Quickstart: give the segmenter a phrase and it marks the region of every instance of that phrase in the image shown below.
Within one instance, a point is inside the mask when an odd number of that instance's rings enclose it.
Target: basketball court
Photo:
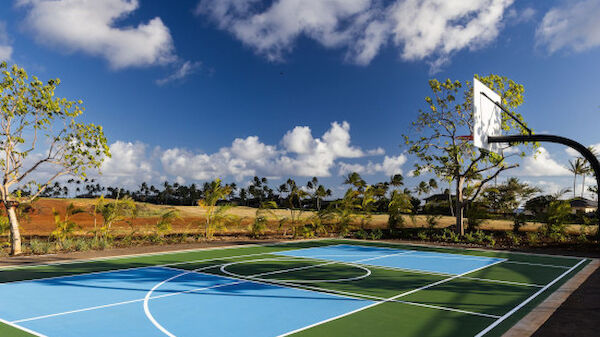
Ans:
[[[552,256],[360,242],[345,240],[316,240],[266,246],[252,245],[234,248],[190,251],[4,269],[0,273],[0,317],[1,321],[0,334],[4,336],[335,336],[499,336],[590,261],[583,258]]]

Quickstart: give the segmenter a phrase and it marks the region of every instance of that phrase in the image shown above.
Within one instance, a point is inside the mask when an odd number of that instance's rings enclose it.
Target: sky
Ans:
[[[42,79],[61,78],[57,96],[83,100],[86,111],[82,119],[103,125],[113,156],[105,161],[99,181],[108,185],[138,186],[143,180],[156,185],[166,180],[189,184],[220,178],[245,186],[254,175],[269,177],[274,187],[290,176],[303,183],[316,176],[339,195],[344,174],[356,170],[370,183],[384,181],[397,172],[406,175],[409,187],[428,177],[409,177],[416,159],[408,154],[402,140],[425,103],[430,78],[470,81],[474,75],[502,74],[525,86],[525,103],[517,109],[536,133],[558,134],[600,149],[600,65],[600,0],[550,1],[473,0],[199,0],[162,1],[158,0],[3,0],[0,15],[0,60],[17,64]],[[520,167],[507,172],[502,178],[516,176],[551,193],[572,185],[573,176],[565,167],[576,154],[560,146],[543,143],[537,154],[519,160]]]

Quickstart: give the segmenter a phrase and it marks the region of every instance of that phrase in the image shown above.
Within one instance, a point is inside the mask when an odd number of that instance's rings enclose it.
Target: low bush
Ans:
[[[32,253],[35,254],[47,254],[51,252],[52,250],[52,245],[49,241],[45,240],[31,239],[29,242],[29,247]]]
[[[80,251],[87,251],[91,249],[91,240],[86,238],[79,238],[75,240],[75,250]]]

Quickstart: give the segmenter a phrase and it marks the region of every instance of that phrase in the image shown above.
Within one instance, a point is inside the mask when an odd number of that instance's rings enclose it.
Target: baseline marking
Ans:
[[[543,264],[539,263],[534,263],[518,261],[507,261],[507,263],[518,264],[525,265],[538,266],[543,267],[554,268],[569,269],[573,267],[562,266],[554,265]]]
[[[588,259],[583,259],[575,265],[563,273],[551,282],[525,300],[500,318],[494,322],[489,326],[474,336],[476,337],[480,337],[484,335],[505,320],[521,308],[530,302],[536,297],[546,290],[565,276],[571,272]]]

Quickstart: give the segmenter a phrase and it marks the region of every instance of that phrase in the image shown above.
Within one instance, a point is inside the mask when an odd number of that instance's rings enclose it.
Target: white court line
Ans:
[[[408,252],[401,252],[397,253],[374,257],[361,259],[350,262],[325,260],[329,262],[319,264],[293,268],[273,271],[250,275],[249,276],[237,274],[226,270],[226,267],[237,264],[255,262],[259,261],[280,260],[282,259],[269,259],[271,258],[246,261],[237,261],[220,265],[220,271],[228,275],[238,278],[246,278],[255,279],[263,281],[271,281],[258,278],[261,276],[277,274],[309,269],[334,264],[342,264],[351,265],[356,264],[358,267],[366,270],[367,274],[355,278],[334,280],[309,280],[313,283],[325,282],[342,281],[348,281],[360,279],[367,277],[372,273],[369,269],[359,266],[359,262],[368,261],[387,257],[400,255],[410,253]]]
[[[373,269],[377,269],[397,271],[402,271],[411,273],[428,275],[441,276],[454,276],[455,274],[442,273],[436,272],[431,272],[422,270],[394,267],[373,265],[371,264],[365,264],[355,261],[351,263],[359,265],[364,265],[369,267]],[[531,287],[543,287],[543,285],[510,281],[492,279],[471,277],[461,276],[460,278],[492,283],[515,285]],[[312,257],[308,257],[305,259],[311,259],[323,261],[331,261],[333,260]],[[275,255],[284,255],[282,254],[272,254]],[[511,262],[507,260],[506,263]],[[409,256],[413,256],[412,254]]]
[[[504,315],[476,335],[474,337],[481,337],[512,315],[521,308],[530,302],[539,295],[561,279],[565,276],[571,272],[588,259],[584,259],[563,273],[551,282],[535,293]]]
[[[485,248],[469,248],[457,247],[438,245],[422,244],[409,242],[401,242],[401,243],[386,241],[380,241],[377,243],[395,246],[403,246],[422,247],[439,249],[452,250],[461,250],[475,252],[496,253],[500,253],[508,255],[517,255],[534,256],[547,257],[582,260],[586,258],[581,256],[576,256],[558,255],[538,253],[528,253],[522,252],[501,250],[497,250]],[[354,242],[372,243],[375,241],[369,240],[353,239],[343,238],[339,238],[335,240],[341,241]]]
[[[157,284],[151,289],[147,293],[144,299],[143,304],[144,311],[146,316],[154,326],[166,335],[170,337],[176,337],[159,323],[153,316],[149,308],[149,300],[153,292],[161,286],[166,283],[170,281],[185,275],[198,272],[198,270],[203,269],[210,269],[206,267],[204,268],[199,268],[195,270],[187,271],[177,275],[175,275]],[[296,270],[299,268],[293,268],[286,270],[289,271]],[[221,268],[224,266],[227,264],[223,264]],[[262,273],[263,276],[267,273]],[[271,273],[278,272],[279,271],[275,271]],[[251,278],[253,275],[248,276]],[[210,266],[211,268],[216,266]],[[330,264],[329,262],[325,264]],[[256,282],[255,280],[251,282]]]
[[[488,261],[491,259],[504,259],[506,258],[493,257],[458,254],[442,252],[436,252],[424,251],[412,250],[397,248],[388,248],[375,246],[353,245],[343,244],[339,244],[341,245],[336,245],[320,247],[314,247],[308,248],[287,250],[281,252],[295,252],[307,249],[314,249],[330,247],[341,246],[350,246],[370,249],[375,250],[391,250],[396,251],[401,250],[405,252],[416,253],[418,254],[414,254],[406,255],[408,257],[424,258],[441,259],[456,259],[465,260],[484,261]],[[325,256],[323,255],[313,255],[316,256]],[[289,255],[287,254],[278,254],[281,255]],[[302,256],[305,257],[313,257],[311,256]]]
[[[35,336],[42,337],[49,337],[47,336],[42,334],[26,328],[13,323],[7,321],[2,319],[0,319],[0,323],[7,325],[20,330],[26,332]]]
[[[330,289],[313,286],[309,286],[302,284],[297,284],[292,282],[279,280],[275,280],[273,281],[269,280],[269,282],[264,283],[273,283],[277,285],[283,285],[290,288],[301,288],[303,287],[307,289],[325,293],[332,293],[355,299],[363,299],[365,298],[391,302],[400,303],[431,308],[447,311],[450,311],[491,318],[500,318],[500,316],[481,313],[463,310],[454,308],[439,306],[425,304],[407,301],[393,300],[387,300],[386,298],[370,295]]]
[[[352,311],[347,313],[336,316],[295,330],[282,334],[276,337],[282,337],[290,335],[334,320],[374,307],[383,303],[389,302],[394,300],[414,293],[432,287],[445,283],[470,273],[475,272],[480,270],[505,261],[506,260],[502,260],[491,264],[460,274],[438,281],[416,289],[402,293],[372,304]]]
[[[82,312],[106,308],[122,305],[144,301],[144,298],[125,301],[90,307],[57,313],[39,316],[16,320],[10,323],[19,323],[23,322],[36,320],[53,317]],[[190,293],[211,289],[224,286],[237,284],[247,282],[245,281],[241,282],[233,282],[205,287],[198,288],[182,291],[153,296],[149,299],[156,299],[173,296],[181,294]],[[209,266],[201,269],[209,269],[215,266]],[[167,268],[172,270],[181,271],[181,269]]]
[[[242,255],[221,257],[189,261],[178,262],[165,264],[161,265],[151,265],[136,267],[109,270],[103,271],[83,273],[78,273],[66,275],[49,277],[6,282],[0,282],[0,288],[3,284],[7,284],[23,282],[33,282],[38,281],[81,276],[101,274],[115,272],[126,271],[149,268],[155,268],[153,267],[161,268],[171,266],[189,264],[212,261],[217,260],[234,258],[238,258],[263,255],[277,255],[270,252],[268,253],[258,253]]]
[[[517,261],[510,261],[510,260],[506,263],[517,264],[527,265],[544,267],[555,268],[569,269],[573,267],[570,267],[565,266],[551,265],[538,263],[534,263]]]

